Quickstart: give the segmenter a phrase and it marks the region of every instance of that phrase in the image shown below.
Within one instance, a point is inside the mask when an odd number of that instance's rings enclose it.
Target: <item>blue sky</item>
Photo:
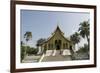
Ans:
[[[90,14],[88,13],[84,13],[80,12],[82,13],[74,12],[69,12],[53,11],[47,11],[31,10],[21,10],[21,40],[25,42],[25,38],[24,40],[23,35],[24,35],[26,31],[31,31],[32,33],[32,39],[33,40],[29,41],[29,45],[33,46],[34,48],[36,44],[36,41],[40,38],[47,38],[52,35],[50,34],[53,33],[57,26],[58,24],[59,26],[62,31],[63,32],[65,33],[65,37],[68,37],[78,30],[80,22],[86,21],[86,20],[90,19]],[[83,40],[84,43],[86,40]]]

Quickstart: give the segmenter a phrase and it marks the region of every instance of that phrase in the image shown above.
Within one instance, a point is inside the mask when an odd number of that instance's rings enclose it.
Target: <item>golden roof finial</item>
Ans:
[[[61,31],[59,24],[60,25],[59,21],[57,22],[57,26],[56,30],[60,30],[63,35],[65,34]]]

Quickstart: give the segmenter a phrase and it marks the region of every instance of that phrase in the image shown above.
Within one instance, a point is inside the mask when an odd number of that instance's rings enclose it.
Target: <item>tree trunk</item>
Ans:
[[[89,39],[87,35],[86,38],[87,36],[88,48],[88,57],[89,57],[90,45]]]
[[[28,55],[27,54],[26,50],[27,52],[27,42],[26,40],[26,44],[24,56]]]
[[[88,51],[89,49],[90,45],[88,36],[86,36],[88,44]]]

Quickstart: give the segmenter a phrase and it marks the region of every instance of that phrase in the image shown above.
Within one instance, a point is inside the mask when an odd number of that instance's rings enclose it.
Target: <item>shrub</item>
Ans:
[[[32,54],[36,55],[38,51],[38,49],[36,48],[27,48],[27,51],[26,51],[28,55],[32,55]]]
[[[89,52],[89,48],[87,44],[84,44],[84,47],[80,47],[80,49],[76,52],[79,53],[88,53]]]
[[[21,46],[21,63],[24,58],[25,56],[25,46]]]

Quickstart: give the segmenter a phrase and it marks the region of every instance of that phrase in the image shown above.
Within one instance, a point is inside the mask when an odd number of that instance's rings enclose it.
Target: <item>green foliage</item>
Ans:
[[[35,48],[28,46],[21,46],[21,63],[24,58],[26,54],[29,55],[34,55],[32,54],[36,55],[38,51],[38,50],[39,49]]]
[[[87,44],[84,44],[84,47],[80,47],[80,49],[76,52],[79,53],[88,53],[89,52],[89,48]]]
[[[21,46],[21,63],[24,58],[25,56],[25,47],[23,46]]]
[[[32,39],[32,32],[28,31],[24,34],[24,37],[26,41],[27,42],[30,40]],[[31,48],[27,46],[27,44],[26,42],[25,46],[26,44],[24,55],[24,57],[27,53],[27,49]],[[21,44],[22,44],[22,43],[21,42]]]
[[[88,39],[89,33],[89,28],[90,30],[89,26],[89,24],[90,26],[89,21],[85,21],[79,24],[80,25],[79,30],[80,34],[83,38],[87,37]]]
[[[32,55],[32,54],[36,55],[38,51],[38,49],[36,48],[31,47],[27,46],[27,48],[26,52],[28,55]]]
[[[24,34],[24,37],[27,42],[28,41],[32,38],[32,32],[28,31]]]
[[[42,45],[46,40],[47,39],[41,38],[37,40],[37,42],[36,46],[38,47]]]
[[[89,32],[90,28],[89,25],[90,27],[89,21],[85,21],[79,24],[79,26],[80,26],[78,30],[81,36],[84,38],[86,37],[88,42],[88,46],[89,46],[89,42],[90,30]]]
[[[80,38],[78,33],[76,31],[74,34],[70,36],[70,40],[74,43],[72,44],[76,44],[80,42]]]

